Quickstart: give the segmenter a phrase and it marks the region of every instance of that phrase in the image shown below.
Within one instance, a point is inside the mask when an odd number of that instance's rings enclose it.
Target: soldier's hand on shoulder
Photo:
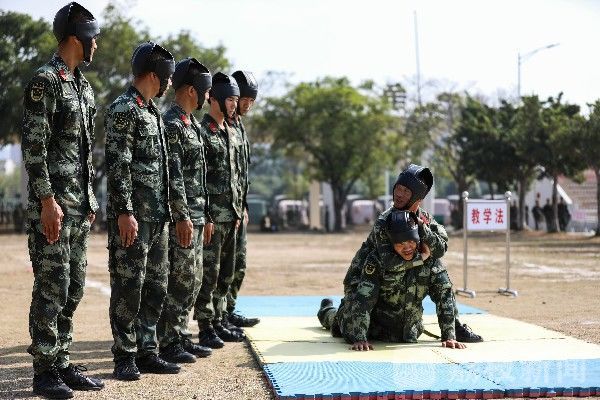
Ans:
[[[466,345],[457,341],[453,339],[447,339],[449,340],[442,341],[442,347],[450,348],[455,349],[465,349],[466,347]]]
[[[42,226],[42,230],[49,244],[55,243],[59,238],[62,222],[64,215],[61,207],[55,200],[52,195],[41,200],[42,206],[40,221]]]
[[[133,215],[125,214],[120,214],[118,218],[119,236],[120,234],[121,243],[123,247],[128,247],[132,245],[137,237],[138,231],[138,223]]]
[[[420,250],[421,256],[423,261],[427,260],[431,255],[431,251],[429,247],[426,243],[422,242],[421,243]]]
[[[186,248],[190,247],[192,241],[193,231],[193,223],[189,220],[176,221],[176,228],[175,228],[177,239],[181,247]]]
[[[365,351],[374,350],[374,348],[372,344],[371,344],[367,341],[360,341],[353,343],[351,347],[349,347],[349,349],[357,351]]]

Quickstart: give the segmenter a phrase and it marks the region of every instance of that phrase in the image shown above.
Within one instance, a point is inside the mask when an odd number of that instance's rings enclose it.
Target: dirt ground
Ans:
[[[594,343],[600,342],[600,239],[565,234],[545,235],[532,232],[513,235],[511,248],[512,276],[511,287],[519,291],[519,296],[514,298],[497,294],[497,288],[505,286],[505,239],[503,235],[479,234],[469,239],[469,288],[478,291],[475,299],[460,297],[458,301],[484,309],[492,313],[534,323]],[[76,313],[72,361],[86,364],[90,374],[105,379],[106,388],[100,392],[90,393],[77,392],[76,398],[119,399],[273,399],[257,364],[245,343],[228,344],[209,358],[184,367],[180,374],[167,376],[143,375],[140,382],[120,382],[112,379],[111,335],[108,321],[109,281],[107,266],[106,235],[95,234],[91,237],[86,294]],[[342,234],[249,234],[248,271],[242,294],[251,295],[329,295],[342,293],[342,280],[352,257],[366,236],[365,230]],[[27,322],[33,276],[27,252],[25,236],[1,235],[0,244],[0,398],[20,399],[31,398],[31,357],[25,352],[29,341]],[[462,287],[463,236],[453,236],[445,260],[456,288]]]

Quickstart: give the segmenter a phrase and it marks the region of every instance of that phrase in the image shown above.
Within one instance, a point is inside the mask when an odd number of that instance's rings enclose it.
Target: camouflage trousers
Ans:
[[[43,233],[40,221],[30,221],[28,232],[28,247],[34,275],[34,280],[29,317],[29,331],[32,342],[27,351],[34,357],[33,364],[35,373],[39,374],[55,366],[63,368],[69,364],[69,348],[72,341],[73,321],[73,314],[83,296],[87,263],[86,254],[90,225],[88,218],[84,216],[72,216],[66,215],[60,231],[59,240],[53,244],[48,243]]]
[[[236,235],[235,267],[233,280],[227,293],[226,304],[226,312],[231,315],[235,309],[236,301],[246,273],[246,255],[247,233],[247,225],[241,222]]]
[[[204,225],[194,225],[191,247],[185,248],[181,247],[176,239],[175,224],[171,224],[169,238],[169,260],[170,268],[168,282],[168,288],[160,318],[157,325],[157,334],[161,348],[180,341],[181,336],[191,337],[188,328],[188,317],[201,286],[203,273],[203,237]]]
[[[214,232],[210,244],[204,246],[203,263],[203,271],[202,284],[195,303],[194,314],[194,319],[198,321],[199,327],[203,329],[209,326],[212,321],[219,323],[222,318],[222,312],[226,307],[226,296],[233,278],[235,263],[235,254],[236,238],[235,221],[230,222],[218,223],[214,223]]]
[[[384,322],[380,321],[371,321],[370,326],[361,326],[353,315],[351,304],[343,299],[339,308],[331,308],[318,318],[322,326],[331,331],[332,336],[337,337],[343,337],[348,343],[352,343],[347,337],[356,337],[358,332],[367,332],[368,339],[375,339],[390,342],[416,342],[416,340],[406,340],[406,338],[417,338],[423,333],[424,328],[421,314],[413,316],[408,315],[404,316],[407,320],[402,324],[407,329],[412,330],[412,332],[393,332],[398,329],[397,322],[390,326]],[[455,302],[454,307],[454,314],[458,319],[458,310]]]
[[[108,220],[108,231],[109,267],[111,286],[111,293],[109,315],[114,342],[112,349],[115,361],[124,358],[138,356],[138,357],[157,352],[156,327],[167,291],[167,283],[169,270],[168,253],[168,223],[138,221],[138,236],[132,245],[126,248],[121,245],[117,220]]]

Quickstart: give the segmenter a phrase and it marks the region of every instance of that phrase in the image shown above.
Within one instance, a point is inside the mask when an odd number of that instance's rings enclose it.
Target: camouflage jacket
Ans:
[[[199,123],[192,114],[188,115],[177,103],[173,103],[169,109],[162,115],[165,123],[165,133],[169,143],[170,184],[171,190],[171,206],[174,221],[190,220],[196,225],[204,225],[207,221],[212,221],[208,212],[208,194],[206,190],[206,164],[203,141],[201,136]]]
[[[239,183],[242,196],[242,202],[244,207],[247,208],[247,204],[246,199],[248,194],[250,182],[249,180],[250,150],[250,145],[245,127],[241,119],[238,115],[235,119],[229,119],[230,126],[235,129],[236,133],[238,136],[238,144],[242,146],[238,152],[239,158],[238,162],[239,176]]]
[[[200,124],[201,128],[201,133],[205,148],[207,168],[206,179],[209,198],[209,210],[214,222],[221,223],[234,221],[242,217],[242,199],[239,181],[239,165],[241,145],[238,144],[236,131],[226,124],[224,129],[220,129],[217,123],[209,114],[205,114]]]
[[[164,134],[164,125],[159,111],[152,101],[146,102],[136,87],[130,86],[128,90],[114,101],[109,107],[105,116],[107,188],[108,193],[107,218],[115,218],[124,213],[133,214],[138,220],[150,222],[160,222],[171,219],[169,201],[170,197],[167,146]]]
[[[367,255],[374,251],[380,257],[385,261],[385,257],[394,257],[395,253],[387,231],[386,221],[389,215],[395,208],[390,207],[377,218],[371,231],[368,237],[362,244],[352,261],[352,264],[364,265]],[[419,224],[419,235],[422,241],[427,244],[431,251],[431,259],[438,259],[443,257],[448,247],[448,236],[444,226],[436,222],[430,214],[419,208],[416,213],[417,217],[422,223]]]
[[[446,252],[448,238],[443,226],[436,223],[427,213],[420,209],[416,212],[419,218],[426,221],[419,228],[421,240],[428,244],[431,250],[431,255],[424,263],[419,255],[411,261],[404,261],[394,250],[386,230],[386,220],[392,209],[391,207],[379,216],[371,233],[354,258],[344,280],[344,305],[353,316],[353,328],[346,339],[351,342],[361,341],[371,337],[388,341],[415,342],[422,331],[422,301],[428,294],[436,305],[436,311],[443,340],[455,338],[454,321],[454,310],[455,300],[452,290],[452,284],[440,258]]]
[[[40,199],[53,195],[65,215],[86,215],[97,210],[98,206],[93,190],[93,183],[95,175],[92,159],[92,150],[94,143],[94,119],[96,112],[93,89],[77,67],[73,74],[61,58],[56,54],[49,62],[37,70],[35,75],[25,88],[22,139],[23,162],[29,177],[28,186],[28,218],[32,220],[40,219],[41,205]]]

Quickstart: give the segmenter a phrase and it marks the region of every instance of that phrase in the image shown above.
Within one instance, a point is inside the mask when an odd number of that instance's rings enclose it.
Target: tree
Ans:
[[[0,11],[0,107],[1,111],[0,116],[0,144],[10,143],[19,141],[20,137],[22,118],[23,88],[33,75],[35,69],[49,60],[56,45],[56,41],[48,23],[41,19],[35,21],[30,15],[14,12]]]
[[[341,212],[347,197],[357,180],[363,176],[365,170],[378,166],[381,170],[395,154],[399,136],[393,129],[389,103],[380,97],[361,93],[357,88],[352,87],[347,79],[326,78],[314,82],[298,84],[280,98],[270,98],[266,100],[262,119],[273,133],[275,147],[284,149],[288,154],[299,150],[306,154],[307,170],[309,178],[327,182],[331,185],[334,197],[335,217],[335,231],[341,231],[342,216]]]
[[[581,130],[580,140],[576,150],[578,154],[589,168],[593,169],[596,177],[597,191],[596,195],[597,205],[597,226],[595,230],[595,235],[600,237],[600,158],[598,155],[598,150],[600,147],[600,100],[597,100],[594,104],[590,104],[590,113],[585,123],[584,129]]]
[[[582,170],[585,166],[581,157],[578,157],[574,149],[580,146],[578,137],[583,127],[584,119],[579,113],[580,109],[578,105],[562,103],[562,92],[556,98],[550,97],[547,101],[542,113],[545,129],[545,134],[541,154],[541,163],[545,168],[545,173],[553,179],[552,201],[553,213],[553,220],[550,231],[558,232],[558,191],[557,189],[559,175],[573,176]]]

